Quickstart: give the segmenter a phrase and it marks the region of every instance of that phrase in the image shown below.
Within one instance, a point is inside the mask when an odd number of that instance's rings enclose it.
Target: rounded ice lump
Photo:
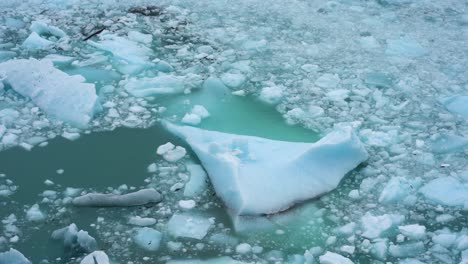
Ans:
[[[346,174],[369,157],[361,142],[350,127],[338,128],[316,143],[301,143],[277,141],[256,137],[230,134],[204,130],[187,126],[179,126],[166,122],[167,129],[187,142],[198,156],[208,173],[217,194],[234,213],[241,215],[254,215],[275,213],[286,209],[299,202],[319,196],[334,189]]]

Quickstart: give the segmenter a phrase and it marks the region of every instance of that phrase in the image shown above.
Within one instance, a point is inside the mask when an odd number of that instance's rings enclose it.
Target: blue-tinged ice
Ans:
[[[421,193],[429,200],[438,204],[450,206],[456,206],[461,207],[468,208],[468,186],[462,183],[455,178],[451,177],[440,177],[442,178],[437,178],[431,181],[422,187],[419,191]]]
[[[201,78],[199,81],[199,76],[195,75],[182,76],[168,75],[161,75],[151,78],[132,78],[127,81],[124,85],[127,92],[136,97],[146,97],[162,95],[174,94],[178,94],[190,91],[190,89],[196,86],[201,83]]]
[[[31,262],[20,252],[12,248],[8,251],[0,253],[0,264],[31,264]]]
[[[443,135],[438,135],[434,137],[432,141],[430,142],[430,146],[433,152],[438,153],[446,153],[462,151],[464,148],[468,146],[468,138],[466,138],[461,136],[450,134],[441,134]]]
[[[167,264],[241,264],[245,262],[243,262],[235,260],[229,257],[219,257],[217,258],[201,260],[199,259],[178,260],[172,260],[166,263]]]
[[[203,169],[200,165],[193,164],[189,164],[188,166],[187,164],[187,169],[190,174],[190,178],[189,180],[185,185],[184,192],[184,196],[189,197],[195,197],[200,195],[204,192],[207,187],[207,176],[204,170]]]
[[[286,209],[298,202],[313,198],[330,191],[336,188],[342,178],[351,170],[367,159],[368,155],[362,144],[350,127],[340,127],[316,143],[301,143],[277,141],[256,137],[230,134],[204,130],[186,126],[178,126],[165,122],[166,128],[187,142],[195,152],[207,171],[217,194],[234,213],[242,215],[253,215],[275,213]]]
[[[105,252],[103,251],[95,251],[86,256],[81,260],[80,264],[110,264],[110,262],[109,258]]]
[[[399,39],[391,39],[387,40],[387,48],[385,52],[387,55],[396,56],[408,57],[413,58],[422,56],[426,54],[427,52],[417,41],[410,39],[403,38]]]
[[[46,113],[51,116],[77,127],[83,128],[87,126],[89,122],[93,117],[101,108],[95,88],[94,84],[84,83],[83,76],[70,76],[63,72],[55,68],[50,60],[22,59],[17,60],[11,60],[0,64],[0,72],[6,76],[4,82],[8,84],[16,91],[22,95],[29,98]]]
[[[459,114],[460,115],[468,119],[468,96],[458,95],[456,96],[446,97],[440,100],[440,102],[444,105],[446,109],[453,113]]]
[[[199,240],[204,238],[212,225],[212,222],[208,219],[204,217],[198,215],[186,213],[177,213],[172,216],[167,225],[168,230],[171,235],[175,237],[179,237],[197,239]]]
[[[155,251],[159,249],[161,240],[162,238],[162,233],[152,228],[144,227],[140,228],[137,228],[136,234],[133,238],[133,239],[138,246],[148,251]]]

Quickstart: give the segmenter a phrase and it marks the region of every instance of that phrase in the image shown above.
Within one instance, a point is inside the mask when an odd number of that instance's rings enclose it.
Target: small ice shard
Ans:
[[[41,211],[38,204],[35,204],[27,211],[26,216],[27,220],[31,222],[39,222],[44,221],[46,217],[45,216]]]
[[[409,242],[411,243],[407,243],[399,245],[390,245],[389,248],[389,252],[391,256],[399,258],[410,257],[414,257],[419,255],[425,252],[425,248],[423,242]]]
[[[246,243],[242,243],[238,245],[237,244],[235,251],[236,249],[236,253],[241,254],[246,254],[251,252],[252,248],[252,246],[250,244]]]
[[[154,229],[146,227],[142,227],[144,228],[138,228],[136,232],[136,234],[133,238],[133,239],[138,246],[148,251],[155,251],[159,249],[161,240],[162,238],[162,233]]]
[[[468,119],[468,96],[457,95],[457,96],[446,97],[440,100],[440,101],[448,111],[461,115],[463,117]]]
[[[196,202],[193,200],[180,200],[182,201],[178,201],[180,202],[178,203],[180,207],[187,210],[192,209],[196,206]]]
[[[70,224],[69,226],[56,230],[52,234],[52,238],[55,240],[59,240],[63,241],[65,247],[72,249],[77,249],[83,250],[87,252],[92,252],[97,249],[97,244],[96,240],[85,231],[81,230],[78,231],[78,227],[74,224]]]
[[[407,237],[411,239],[418,240],[424,239],[426,235],[426,227],[418,224],[413,224],[411,225],[399,226],[398,228],[401,233]]]
[[[426,50],[417,42],[414,40],[409,39],[405,39],[401,38],[403,39],[391,39],[387,40],[387,48],[385,52],[387,55],[396,56],[410,57],[411,58],[415,57],[419,57],[426,54]]]
[[[23,41],[22,47],[23,47],[30,50],[43,50],[50,49],[55,43],[39,36],[36,32],[32,32],[24,42]]]
[[[86,256],[81,260],[80,264],[110,264],[110,262],[109,258],[105,252],[103,251],[95,251]]]
[[[445,134],[437,136],[430,142],[430,146],[433,152],[438,153],[446,153],[462,151],[464,148],[468,146],[468,138],[463,137],[461,136],[450,134]]]
[[[316,143],[301,143],[277,141],[262,138],[209,131],[187,126],[178,126],[165,122],[167,129],[186,141],[195,152],[207,171],[217,193],[229,208],[238,214],[265,214],[278,212],[288,208],[298,202],[313,198],[330,191],[334,189],[346,174],[367,159],[368,155],[358,138],[354,134],[351,128],[339,128]]]
[[[182,123],[193,125],[197,125],[200,124],[201,120],[200,116],[196,115],[197,114],[187,113],[189,114],[185,114],[181,121],[182,121]]]
[[[270,87],[266,87],[261,90],[259,98],[260,100],[265,102],[269,104],[274,104],[278,103],[281,99],[283,95],[283,88],[279,86],[272,86]]]
[[[353,264],[353,262],[349,259],[343,256],[336,253],[331,252],[327,251],[325,254],[319,257],[319,260],[321,264]]]
[[[144,189],[134,192],[122,195],[112,194],[108,194],[92,193],[81,196],[73,199],[73,205],[77,206],[94,207],[123,207],[138,206],[147,204],[152,203],[157,203],[161,201],[162,197],[159,192],[152,188]]]
[[[463,184],[455,178],[451,177],[440,177],[442,178],[437,178],[431,181],[418,190],[426,197],[426,199],[438,204],[450,206],[467,207],[468,205],[468,186]]]
[[[183,237],[197,239],[199,240],[204,238],[212,224],[209,219],[197,215],[185,213],[180,214],[174,214],[169,221],[167,225],[170,234],[176,237]]]
[[[176,162],[181,159],[186,155],[186,151],[185,148],[179,146],[175,147],[172,143],[169,142],[165,144],[160,146],[159,146],[156,153],[159,155],[162,155],[165,160],[171,162]]]
[[[220,257],[216,258],[203,260],[196,259],[180,260],[172,260],[167,262],[166,264],[247,264],[244,262],[238,261],[233,259],[229,257]]]
[[[31,262],[20,252],[12,248],[11,247],[9,251],[1,252],[0,255],[0,264],[31,264]]]
[[[361,219],[361,223],[363,231],[362,236],[367,238],[372,239],[378,238],[391,228],[403,222],[405,216],[393,214],[386,214],[379,216],[374,216],[368,212]]]
[[[41,36],[54,36],[58,38],[62,38],[66,37],[66,33],[62,30],[54,26],[47,25],[47,24],[41,21],[33,21],[30,27],[31,30]]]
[[[78,127],[86,127],[93,117],[101,108],[95,88],[93,84],[84,83],[84,78],[80,76],[70,76],[54,67],[51,61],[47,60],[25,59],[11,60],[0,64],[0,72],[4,72],[6,75],[4,82],[10,84],[13,89],[22,95],[29,98],[47,114]]]
[[[205,172],[202,167],[202,166],[194,164],[189,164],[188,166],[187,164],[187,169],[190,174],[190,178],[189,180],[185,185],[184,192],[184,196],[189,197],[195,197],[203,193],[203,192],[207,187],[207,176]]]
[[[161,95],[174,94],[179,94],[185,91],[184,77],[180,76],[168,75],[162,75],[157,77],[149,78],[132,78],[127,81],[124,86],[127,92],[136,97],[145,97]]]
[[[153,65],[149,62],[149,58],[152,53],[151,49],[142,44],[135,41],[130,40],[126,38],[115,35],[109,34],[104,34],[100,36],[101,40],[97,42],[92,41],[88,41],[89,44],[94,47],[112,53],[113,57],[112,60],[116,65],[117,69],[124,74],[135,74],[140,72],[146,68]]]
[[[139,216],[133,216],[135,217],[130,217],[128,223],[131,225],[140,226],[144,227],[145,226],[150,226],[156,224],[156,219],[152,218],[143,218]]]
[[[379,202],[385,204],[396,203],[402,200],[411,193],[415,193],[417,189],[421,184],[421,179],[419,178],[412,180],[402,177],[392,177],[383,190],[379,198]]]

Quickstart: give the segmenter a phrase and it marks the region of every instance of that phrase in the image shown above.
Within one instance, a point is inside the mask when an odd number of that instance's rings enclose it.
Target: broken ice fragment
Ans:
[[[0,255],[0,263],[3,264],[31,264],[31,262],[20,252],[12,248],[11,247],[9,251],[1,252]]]
[[[321,264],[353,264],[353,262],[349,259],[343,256],[336,253],[331,252],[327,251],[324,255],[320,256],[319,259]]]
[[[456,96],[453,96],[444,98],[439,101],[445,106],[445,108],[449,111],[460,115],[463,117],[468,119],[468,96],[465,96],[460,95]]]
[[[104,251],[95,251],[86,256],[81,260],[80,264],[110,264],[110,261],[108,257],[105,253]]]
[[[59,70],[54,67],[51,61],[47,60],[25,59],[11,60],[0,64],[0,72],[6,73],[6,79],[3,81],[10,84],[13,89],[22,95],[29,98],[46,113],[56,118],[78,127],[86,127],[95,114],[100,111],[101,107],[93,84],[84,83],[84,78],[80,76],[70,76]]]
[[[229,257],[220,257],[218,258],[209,259],[203,260],[196,259],[182,260],[172,260],[166,263],[167,264],[247,264],[244,262],[238,261],[233,259]]]
[[[183,237],[197,239],[199,240],[204,238],[212,224],[209,219],[196,215],[185,213],[183,214],[174,214],[169,221],[167,225],[170,234],[176,237]]]
[[[191,197],[195,197],[201,194],[206,189],[207,185],[206,180],[207,182],[207,176],[201,165],[190,164],[188,166],[187,164],[187,169],[190,174],[190,178],[189,180],[185,185],[184,192],[184,196]]]
[[[437,178],[431,181],[422,187],[419,191],[421,193],[429,200],[438,204],[450,206],[455,206],[464,207],[468,206],[468,187],[456,179],[452,177],[440,177],[442,178]]]
[[[136,234],[133,238],[136,244],[142,248],[149,251],[155,251],[159,249],[161,238],[162,240],[162,233],[154,229],[146,227],[142,227],[144,228],[138,228]]]
[[[425,54],[426,54],[426,50],[417,42],[415,40],[407,39],[401,38],[403,39],[391,39],[387,40],[387,48],[385,52],[387,55],[396,56],[410,57],[411,58],[415,57],[419,57]]]
[[[56,230],[52,234],[52,239],[57,240],[63,241],[65,247],[72,249],[76,249],[83,250],[86,252],[91,252],[97,249],[97,244],[96,240],[85,231],[82,230],[78,231],[78,227],[73,223],[66,227]]]
[[[112,194],[108,194],[92,193],[81,196],[73,199],[73,205],[77,206],[96,207],[123,207],[138,206],[147,204],[152,203],[156,203],[161,202],[162,198],[161,194],[151,187],[147,189],[143,189],[135,192],[122,195]]]
[[[158,147],[157,152],[158,155],[162,155],[165,160],[171,162],[176,162],[181,159],[186,155],[186,151],[185,148],[179,146],[175,147],[172,143],[169,142],[165,144]]]
[[[370,239],[374,239],[379,237],[383,235],[387,231],[391,228],[403,222],[405,216],[394,214],[386,214],[379,216],[374,216],[368,212],[361,219],[361,223],[363,230],[362,236]]]
[[[28,209],[26,217],[28,221],[33,222],[40,222],[44,220],[45,220],[46,217],[45,216],[41,211],[38,204],[34,204],[30,209]]]
[[[277,141],[256,137],[236,135],[204,130],[186,126],[177,126],[169,123],[165,123],[168,130],[185,140],[195,152],[207,171],[217,193],[229,208],[238,214],[265,214],[278,212],[288,208],[298,202],[316,197],[334,189],[346,174],[367,159],[368,155],[358,138],[354,134],[351,128],[340,128],[329,134],[317,143],[301,143]]]
[[[431,147],[433,152],[440,153],[447,153],[460,151],[464,149],[464,148],[468,146],[468,138],[463,137],[461,136],[450,134],[442,134],[444,135],[439,135],[434,138],[430,144]]]

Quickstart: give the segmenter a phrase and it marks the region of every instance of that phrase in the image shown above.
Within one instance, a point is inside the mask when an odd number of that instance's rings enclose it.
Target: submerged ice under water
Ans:
[[[169,263],[466,263],[468,259],[468,151],[466,48],[468,19],[464,1],[415,1],[411,0],[339,1],[151,1],[43,0],[31,1],[5,0],[0,3],[0,250],[0,263],[54,263],[102,263]],[[205,163],[188,146],[160,125],[162,120],[223,132],[291,142],[315,142],[338,127],[352,127],[370,158],[345,176],[335,190],[276,215],[237,215],[219,199],[200,164]],[[127,194],[152,187],[163,195],[160,203],[124,208],[73,207],[73,199],[88,193]],[[233,159],[243,154],[240,146],[227,155]],[[211,144],[210,153],[225,153]],[[294,188],[284,189],[281,194],[294,193]]]

